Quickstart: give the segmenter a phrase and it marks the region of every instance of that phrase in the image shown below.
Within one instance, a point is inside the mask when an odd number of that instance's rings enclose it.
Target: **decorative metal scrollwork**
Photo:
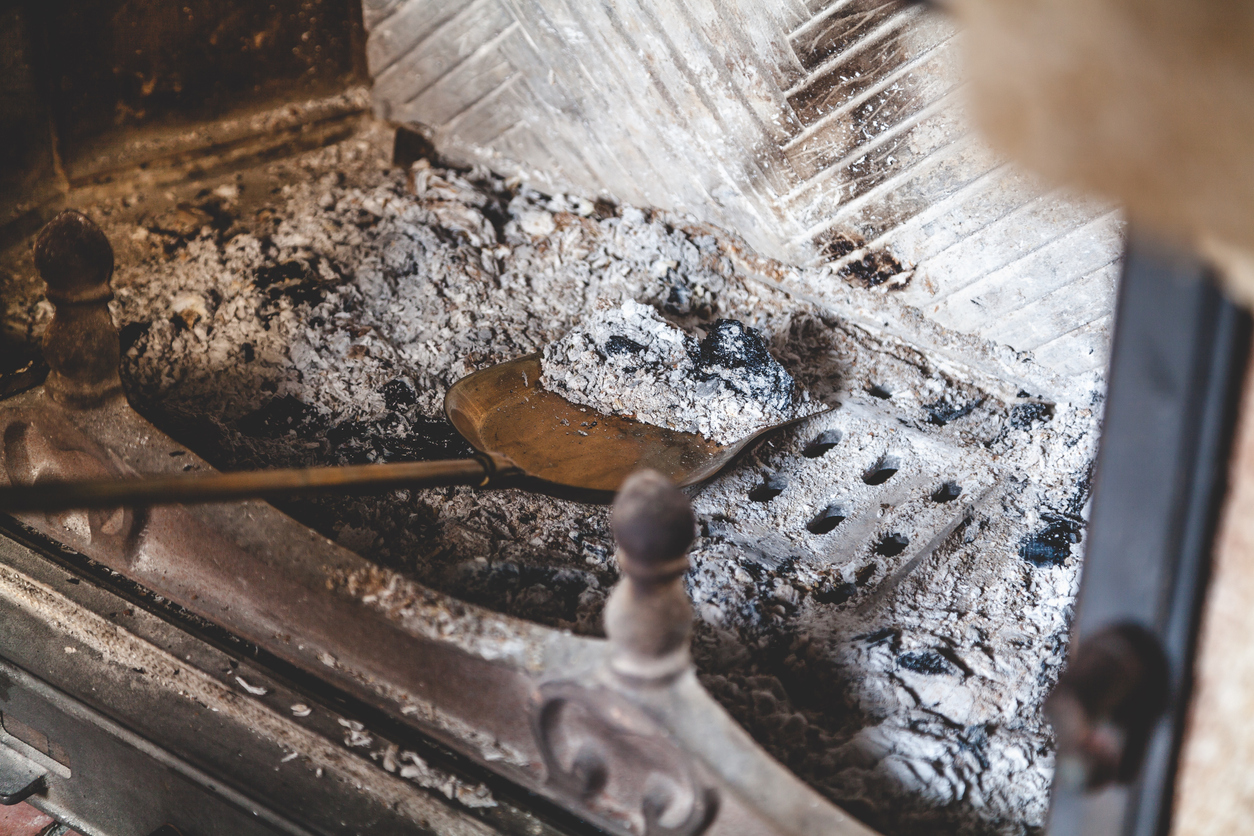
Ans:
[[[15,485],[40,483],[50,481],[120,476],[121,469],[110,455],[49,409],[13,410],[10,421],[0,426],[0,477]],[[75,510],[47,513],[48,520],[67,542],[80,548],[93,545],[125,554],[130,551],[143,522],[141,513],[130,508],[119,507],[107,509]]]
[[[595,817],[642,836],[696,836],[707,828],[717,812],[718,794],[702,780],[694,763],[653,719],[622,695],[606,687],[585,687],[569,681],[543,685],[534,719],[534,731],[547,773],[547,783],[573,805]]]

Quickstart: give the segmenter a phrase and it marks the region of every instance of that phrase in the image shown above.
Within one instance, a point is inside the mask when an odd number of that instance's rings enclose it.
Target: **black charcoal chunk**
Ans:
[[[1026,430],[1031,429],[1034,424],[1050,420],[1053,415],[1053,407],[1047,403],[1031,402],[1016,405],[1010,409],[1010,424],[1016,428]]]
[[[666,312],[680,316],[689,314],[692,310],[692,291],[672,270],[670,275],[674,277],[674,282],[669,289],[662,307]]]
[[[621,335],[612,335],[605,342],[605,352],[610,355],[621,354],[639,354],[645,350],[645,346],[631,339]]]
[[[915,651],[901,654],[897,660],[901,667],[914,672],[926,675],[940,675],[954,673],[953,666],[941,655],[932,651]]]
[[[966,416],[972,412],[982,404],[982,399],[974,400],[963,403],[956,403],[947,398],[942,398],[930,404],[925,404],[923,408],[928,416],[928,422],[937,426],[943,426],[953,421]]]
[[[699,343],[694,361],[698,378],[702,380],[720,378],[738,392],[781,410],[787,410],[792,406],[794,382],[792,377],[770,354],[761,336],[754,330],[735,320],[720,319],[715,322],[705,339]]]
[[[407,406],[411,406],[417,404],[417,396],[411,385],[404,380],[397,378],[385,383],[380,391],[383,397],[387,409],[394,410]]]
[[[1051,521],[1041,530],[1022,541],[1019,551],[1021,558],[1034,566],[1041,567],[1062,565],[1071,554],[1071,546],[1081,541],[1081,527],[1077,522],[1067,519],[1056,519]]]

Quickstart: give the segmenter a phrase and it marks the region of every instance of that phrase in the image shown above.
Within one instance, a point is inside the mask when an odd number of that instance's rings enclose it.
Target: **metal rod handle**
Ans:
[[[485,486],[492,478],[509,474],[488,456],[467,459],[267,470],[225,473],[193,473],[62,482],[45,482],[33,485],[11,485],[0,487],[0,511],[50,511],[70,509],[225,501],[276,496],[306,495],[329,491],[344,492],[384,492],[397,488],[460,485]]]

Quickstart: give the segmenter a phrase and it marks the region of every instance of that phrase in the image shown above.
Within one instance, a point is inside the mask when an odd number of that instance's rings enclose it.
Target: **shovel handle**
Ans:
[[[462,485],[483,486],[519,472],[497,456],[481,455],[467,459],[231,472],[186,473],[77,481],[43,482],[32,485],[9,485],[0,487],[0,512],[40,511],[213,502],[322,493],[377,493],[396,489]]]

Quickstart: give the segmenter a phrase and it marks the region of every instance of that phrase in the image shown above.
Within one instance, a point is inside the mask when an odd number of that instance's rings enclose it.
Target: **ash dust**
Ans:
[[[1043,826],[1053,762],[1051,736],[1039,710],[1063,660],[1081,552],[1087,477],[1095,446],[1100,394],[1095,385],[1081,402],[1043,405],[1027,396],[1011,399],[865,323],[847,321],[738,273],[734,242],[662,214],[534,192],[482,170],[453,171],[420,161],[407,173],[386,165],[390,134],[371,126],[354,138],[182,197],[144,194],[104,197],[82,207],[106,229],[119,255],[114,312],[124,343],[123,378],[135,407],[174,437],[224,469],[451,457],[469,451],[440,413],[448,385],[477,368],[541,350],[598,307],[639,301],[692,334],[731,318],[757,330],[802,391],[837,408],[770,437],[692,497],[700,526],[687,583],[698,616],[693,650],[704,684],[765,748],[818,790],[884,833],[1027,834]],[[559,628],[598,635],[604,598],[617,578],[606,509],[520,493],[453,488],[280,502],[291,515],[375,562],[459,598]],[[50,312],[25,284],[6,294],[6,331],[34,340]]]
[[[595,309],[580,319],[566,335],[544,347],[541,385],[573,403],[587,405],[604,414],[623,415],[645,423],[702,436],[727,446],[766,428],[821,412],[823,405],[810,401],[808,392],[796,393],[793,379],[771,355],[758,334],[735,320],[721,319],[707,326],[708,333],[700,341],[663,319],[654,308],[628,299],[621,306]]]

